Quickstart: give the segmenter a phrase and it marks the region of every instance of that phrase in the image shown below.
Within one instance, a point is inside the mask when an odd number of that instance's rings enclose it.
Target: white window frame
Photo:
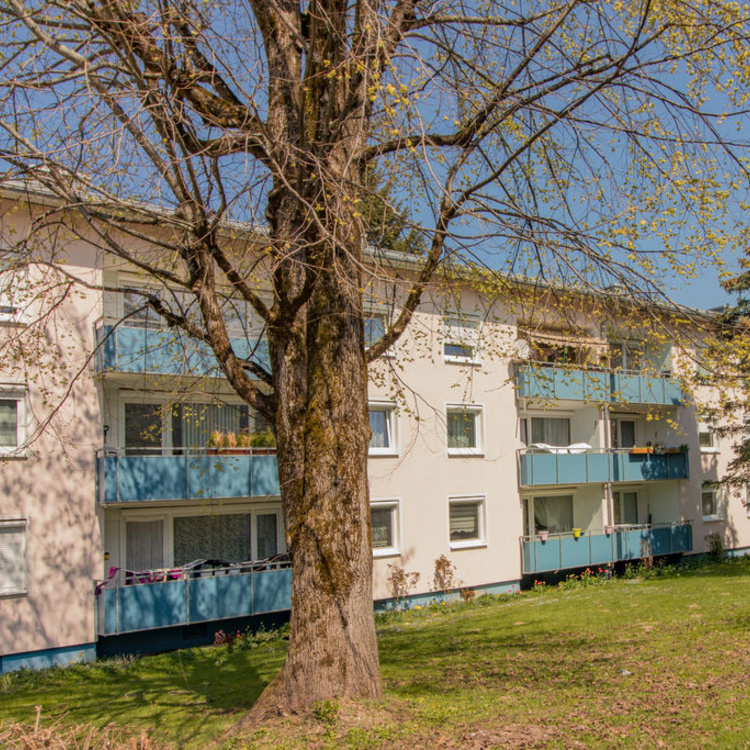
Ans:
[[[641,523],[641,495],[637,487],[625,486],[619,486],[612,493],[612,498],[613,512],[612,523],[615,524],[615,518],[618,514],[622,520],[625,515],[625,494],[635,494],[636,506],[636,519],[635,524],[630,524],[623,521],[619,525],[623,526],[638,525]],[[617,507],[619,504],[619,510]]]
[[[479,313],[459,310],[446,310],[443,314],[443,358],[446,363],[480,365],[481,363],[480,349],[481,327],[482,321]],[[471,348],[471,354],[466,356],[447,354],[445,348],[450,345]]]
[[[390,327],[392,320],[392,309],[379,305],[370,305],[365,307],[364,312],[365,340],[365,346],[367,350],[371,345],[367,340],[366,329],[367,321],[371,319],[378,319],[382,320],[383,326],[383,335],[387,332]],[[388,357],[392,357],[395,355],[394,348],[395,345],[388,348],[381,356]]]
[[[26,410],[27,392],[25,388],[14,384],[0,384],[0,399],[7,400],[16,401],[17,405],[16,414],[16,446],[0,446],[0,457],[22,457],[26,456],[25,447],[27,436]]]
[[[719,453],[719,449],[717,437],[714,431],[715,421],[713,417],[705,417],[698,420],[698,439],[700,452],[706,454],[714,454]],[[710,436],[710,445],[701,445],[701,435],[706,435]]]
[[[447,404],[445,412],[445,422],[446,428],[445,441],[447,452],[449,456],[480,456],[484,455],[484,447],[485,443],[484,432],[484,426],[483,405],[471,404]],[[474,425],[475,429],[475,447],[451,447],[449,444],[450,437],[448,427],[449,414],[453,412],[463,412],[470,413],[475,415]]]
[[[721,509],[722,507],[722,494],[720,486],[713,482],[703,482],[701,486],[701,510],[702,520],[706,522],[724,521]],[[714,508],[714,514],[704,514],[703,501],[703,496],[707,494],[712,494],[712,501]]]
[[[369,446],[368,451],[368,456],[397,456],[399,452],[398,447],[398,422],[396,406],[393,402],[370,401],[368,404],[368,412],[375,411],[384,413],[386,417],[386,429],[390,445],[386,447],[375,447]]]
[[[19,278],[19,272],[10,271],[0,272],[0,324],[5,324],[11,326],[24,326],[28,324],[28,318],[26,307],[29,302],[30,279],[26,278]],[[18,295],[25,298],[21,303],[14,297]]]
[[[7,596],[18,596],[28,594],[28,522],[26,518],[14,518],[10,519],[0,519],[0,529],[10,534],[16,529],[17,538],[12,548],[10,540],[6,541],[4,532],[0,537],[0,543],[3,549],[2,558],[8,559],[12,563],[7,571],[0,569],[0,598]]]
[[[449,496],[447,503],[447,525],[449,548],[452,550],[478,548],[487,547],[486,520],[486,496],[483,494],[474,494],[472,495],[463,495]],[[477,515],[478,531],[478,536],[474,538],[462,540],[451,540],[451,528],[450,515],[451,507],[457,505],[476,505],[478,509]]]
[[[370,510],[388,510],[390,514],[392,546],[388,547],[372,548],[373,557],[376,558],[397,556],[400,555],[401,542],[400,529],[400,501],[397,499],[384,499],[370,501]]]

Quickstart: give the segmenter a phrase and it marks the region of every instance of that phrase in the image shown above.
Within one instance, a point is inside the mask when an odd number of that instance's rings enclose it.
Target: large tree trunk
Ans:
[[[373,613],[372,586],[372,558],[367,460],[370,430],[367,402],[367,372],[363,342],[361,261],[362,255],[359,233],[351,222],[342,237],[320,240],[315,265],[320,269],[314,290],[296,324],[268,330],[277,404],[277,451],[288,546],[293,572],[289,651],[282,671],[268,687],[248,717],[252,723],[272,713],[305,712],[318,701],[339,697],[379,698],[382,694]]]

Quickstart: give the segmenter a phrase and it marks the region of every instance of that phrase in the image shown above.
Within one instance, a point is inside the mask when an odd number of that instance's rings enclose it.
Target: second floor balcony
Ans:
[[[98,500],[100,504],[179,500],[185,501],[224,498],[242,498],[276,496],[280,494],[276,457],[274,449],[231,449],[227,451],[203,449],[180,449],[170,452],[161,450],[149,452],[143,449],[130,453],[123,449],[104,449],[97,453],[98,485]]]
[[[106,324],[100,321],[96,328],[97,355],[94,361],[97,373],[117,372],[125,373],[219,377],[221,373],[217,362],[207,345],[192,339],[179,330],[153,326],[135,326]],[[243,336],[231,336],[232,345],[238,357],[251,359],[270,370],[266,341],[253,341]]]
[[[581,450],[549,447],[549,450],[530,449],[519,451],[519,482],[522,487],[532,486],[619,482],[634,482],[685,479],[689,478],[688,454],[680,451],[655,452],[653,448],[637,448],[617,450]]]
[[[516,372],[516,384],[519,397],[549,401],[564,400],[605,403],[659,405],[676,406],[683,402],[682,390],[678,381],[670,376],[635,371],[598,369],[555,365],[543,363],[520,365]]]

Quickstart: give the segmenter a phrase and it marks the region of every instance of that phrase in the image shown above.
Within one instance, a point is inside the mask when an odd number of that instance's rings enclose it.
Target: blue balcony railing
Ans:
[[[577,453],[549,453],[531,449],[519,452],[519,482],[521,486],[598,483],[609,482],[634,482],[689,478],[689,465],[687,453],[637,453],[626,450],[588,451]]]
[[[567,400],[600,403],[623,403],[657,405],[680,405],[684,400],[679,382],[669,377],[634,372],[599,370],[535,363],[517,367],[516,382],[519,397],[543,400]]]
[[[97,453],[98,500],[100,504],[165,500],[202,500],[220,498],[235,498],[277,496],[280,492],[275,451],[268,449],[247,449],[240,453],[212,453],[207,450],[186,449],[180,454],[129,455],[121,450],[106,449]]]
[[[550,534],[544,542],[539,536],[521,537],[522,569],[524,574],[530,574],[586,567],[639,559],[649,555],[659,556],[689,552],[693,549],[692,523],[688,520],[666,524],[658,524],[639,526],[615,526],[610,534],[583,532],[579,538],[575,538],[572,533]]]
[[[106,325],[100,322],[96,328],[97,353],[95,363],[97,372],[146,373],[173,375],[220,376],[220,370],[217,362],[207,345],[192,339],[179,329],[120,326]],[[250,358],[270,371],[268,350],[266,341],[251,341],[244,337],[231,337],[231,342],[237,357]]]
[[[237,566],[231,569],[213,571],[210,576],[198,577],[185,576],[175,580],[127,585],[108,584],[97,592],[98,634],[113,635],[282,611],[290,608],[292,570],[287,567],[277,569],[253,571]]]

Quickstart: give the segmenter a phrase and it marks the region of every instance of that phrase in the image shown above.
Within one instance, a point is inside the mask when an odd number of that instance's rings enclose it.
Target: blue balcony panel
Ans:
[[[592,534],[584,532],[577,540],[571,534],[551,535],[544,541],[537,537],[525,537],[521,539],[523,574],[531,574],[594,566],[639,559],[650,553],[657,556],[690,552],[693,548],[692,526],[689,521],[668,524],[636,527],[616,527],[611,534],[598,533]]]
[[[618,482],[635,482],[680,479],[689,478],[687,453],[661,454],[632,454],[626,451],[588,451],[584,453],[547,453],[530,451],[519,453],[519,473],[521,486],[534,486]]]
[[[516,381],[519,397],[543,400],[567,400],[600,403],[622,403],[656,405],[679,405],[684,401],[680,384],[676,380],[659,375],[650,375],[592,370],[573,367],[547,365],[540,363],[517,367]]]
[[[149,373],[168,375],[192,375],[218,377],[222,376],[219,366],[208,346],[189,337],[184,332],[172,329],[102,325],[97,328],[96,334],[99,347],[96,362],[97,372]],[[269,371],[270,363],[266,341],[251,341],[244,337],[231,337],[231,342],[237,355],[242,358],[249,357]]]
[[[100,635],[113,635],[261,614],[289,609],[291,605],[291,586],[292,572],[290,568],[256,572],[233,572],[213,576],[171,581],[117,586],[104,589],[97,594],[99,630]]]
[[[206,452],[191,452],[180,455],[98,455],[98,497],[101,504],[175,500],[188,500],[276,496],[280,494],[276,456],[268,453],[266,448],[262,454],[211,455]]]
[[[601,371],[592,371],[576,368],[544,366],[523,366],[518,369],[517,382],[520,397],[548,400],[558,399],[601,402],[609,401],[610,384],[608,373]]]

